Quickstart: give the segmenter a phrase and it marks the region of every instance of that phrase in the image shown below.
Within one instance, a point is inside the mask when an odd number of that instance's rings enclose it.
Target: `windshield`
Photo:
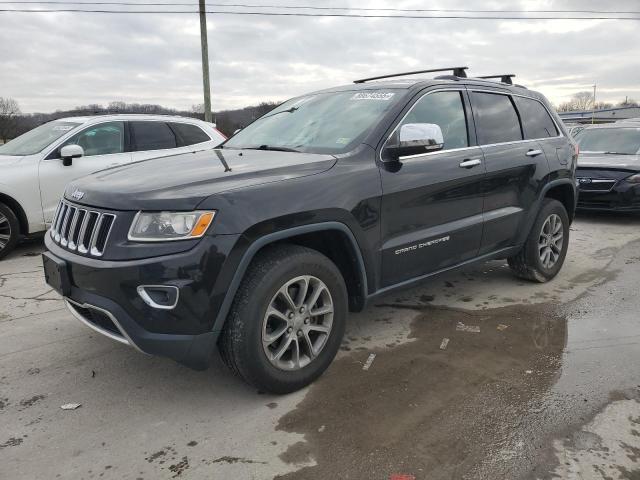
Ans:
[[[0,155],[29,155],[37,153],[41,151],[62,136],[79,125],[81,123],[65,121],[53,121],[40,126],[10,141],[6,144],[0,147]]]
[[[346,152],[354,148],[397,100],[401,96],[399,92],[388,89],[350,91],[314,94],[289,100],[243,129],[223,144],[223,148],[235,148],[264,149],[333,154]]]
[[[581,152],[597,152],[635,155],[640,153],[640,128],[596,128],[594,129],[586,129],[580,132],[576,137]]]

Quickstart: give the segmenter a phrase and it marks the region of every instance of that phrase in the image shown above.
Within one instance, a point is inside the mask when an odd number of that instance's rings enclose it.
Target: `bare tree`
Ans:
[[[564,112],[569,111],[584,111],[593,109],[593,94],[587,91],[582,91],[584,92],[579,92],[573,95],[569,101],[561,103],[558,107],[558,111]]]
[[[15,137],[17,132],[19,119],[21,112],[17,101],[11,98],[6,98],[0,97],[0,137],[5,143],[10,139]]]
[[[625,100],[619,103],[618,106],[621,107],[640,107],[640,103],[632,99],[626,98],[625,99]]]

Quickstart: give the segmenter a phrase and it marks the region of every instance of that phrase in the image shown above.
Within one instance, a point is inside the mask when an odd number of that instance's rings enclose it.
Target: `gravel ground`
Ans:
[[[555,281],[542,285],[514,280],[504,262],[492,262],[443,275],[418,288],[383,297],[362,313],[351,315],[341,353],[325,375],[311,387],[291,395],[277,397],[258,393],[233,377],[219,361],[205,372],[195,372],[165,359],[146,356],[92,332],[74,319],[44,282],[39,255],[43,244],[36,240],[24,244],[0,264],[0,478],[229,479],[388,479],[399,473],[418,479],[501,478],[640,479],[640,295],[640,216],[580,215],[572,227],[570,251],[565,266]],[[480,329],[476,332],[457,330],[459,322]],[[377,354],[368,371],[361,368],[371,353]],[[82,404],[73,411],[59,408],[66,403]],[[439,348],[444,338],[450,339],[446,349]]]

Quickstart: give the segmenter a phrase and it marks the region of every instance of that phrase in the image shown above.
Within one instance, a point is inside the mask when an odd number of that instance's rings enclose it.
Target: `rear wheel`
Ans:
[[[7,255],[13,250],[18,240],[20,233],[18,220],[14,212],[4,204],[0,203],[0,259],[4,258]]]
[[[315,250],[293,245],[281,245],[267,248],[252,262],[238,291],[220,339],[220,350],[224,361],[232,370],[247,382],[262,390],[280,394],[295,391],[309,384],[321,375],[335,357],[343,337],[347,313],[347,293],[343,278],[337,267],[326,257]]]
[[[508,264],[517,276],[525,279],[542,283],[550,280],[555,277],[562,267],[567,253],[569,238],[569,219],[564,205],[557,200],[546,198],[543,202],[542,206],[530,233],[521,251],[513,257],[508,258]]]

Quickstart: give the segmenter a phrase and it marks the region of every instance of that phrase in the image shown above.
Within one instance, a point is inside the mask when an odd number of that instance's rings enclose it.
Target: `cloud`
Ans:
[[[351,82],[355,78],[400,71],[451,65],[468,65],[472,74],[516,73],[518,82],[539,90],[556,103],[565,100],[572,94],[598,84],[600,101],[619,101],[627,95],[640,98],[638,79],[640,71],[640,22],[551,20],[525,21],[422,19],[355,19],[208,15],[213,109],[233,108],[268,100],[281,100],[313,90]],[[117,15],[60,13],[34,14],[0,13],[0,96],[16,98],[25,112],[50,111],[86,104],[122,100],[127,102],[156,103],[177,108],[187,108],[203,101],[198,15],[170,14]],[[475,8],[504,10],[533,9],[603,9],[602,2],[569,0],[541,1],[494,0],[490,2],[471,3]],[[423,1],[375,1],[375,7],[425,8]],[[431,2],[428,8],[472,8],[467,0]],[[617,2],[619,10],[637,10],[637,2]],[[333,0],[330,5],[363,5],[355,0]],[[309,0],[289,0],[288,4],[311,5]]]

